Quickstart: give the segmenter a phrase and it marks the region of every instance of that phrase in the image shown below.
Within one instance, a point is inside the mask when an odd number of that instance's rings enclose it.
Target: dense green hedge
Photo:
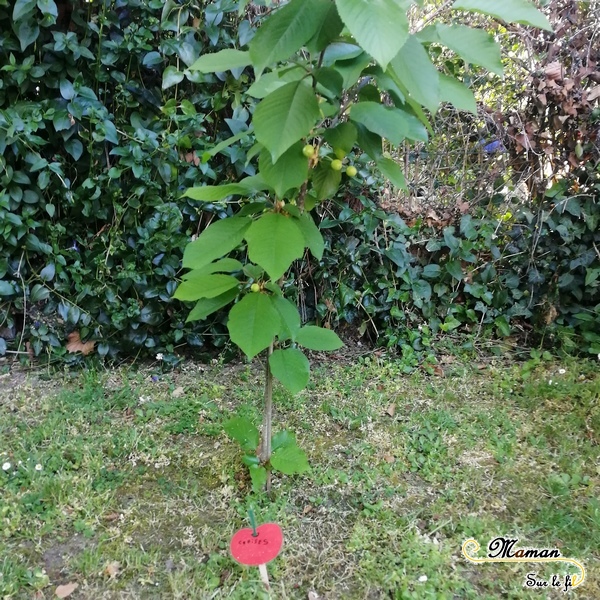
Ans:
[[[245,43],[253,33],[249,21],[237,16],[237,2],[211,1],[204,10],[195,3],[130,0],[82,3],[20,0],[14,2],[0,1],[0,118],[0,335],[17,348],[22,329],[36,356],[50,348],[63,353],[65,334],[73,330],[97,340],[100,355],[158,349],[171,353],[176,344],[203,345],[203,337],[191,327],[184,328],[185,310],[170,301],[184,246],[206,224],[199,203],[180,198],[181,190],[204,181],[213,182],[252,171],[239,144],[213,157],[215,142],[244,131],[248,114],[237,90],[246,76],[238,73],[225,79],[188,72],[187,68],[202,52],[233,43]]]
[[[245,92],[250,79],[243,69],[220,78],[186,70],[201,53],[226,46],[244,47],[253,34],[253,23],[237,12],[238,2],[219,0],[199,5],[156,0],[76,3],[47,0],[0,0],[0,237],[0,353],[30,346],[33,354],[66,354],[65,339],[71,331],[97,342],[96,349],[102,356],[161,354],[173,362],[182,349],[224,344],[223,316],[193,325],[184,323],[188,310],[172,299],[185,243],[211,220],[236,208],[227,203],[212,206],[181,197],[181,189],[254,174],[244,134],[254,102]],[[490,198],[490,205],[443,228],[430,226],[421,218],[410,224],[376,206],[377,181],[354,191],[360,201],[318,209],[330,249],[321,264],[299,264],[293,290],[306,316],[337,325],[344,321],[409,355],[428,348],[435,333],[462,328],[475,334],[493,332],[504,337],[516,329],[559,340],[568,348],[600,353],[600,199],[598,166],[590,165],[553,187],[543,200],[508,217],[501,193]]]

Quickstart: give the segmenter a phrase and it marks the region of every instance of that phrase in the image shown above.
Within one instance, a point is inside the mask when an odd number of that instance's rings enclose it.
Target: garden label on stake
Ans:
[[[238,563],[250,566],[258,566],[261,578],[266,587],[269,588],[269,583],[266,564],[278,556],[282,547],[283,541],[283,534],[279,525],[274,523],[267,523],[257,527],[240,529],[236,532],[231,539],[230,548],[231,555]]]

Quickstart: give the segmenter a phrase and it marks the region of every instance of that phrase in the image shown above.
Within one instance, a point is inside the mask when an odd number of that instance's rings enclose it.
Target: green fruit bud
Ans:
[[[302,151],[304,156],[308,158],[311,158],[315,153],[315,149],[312,145],[308,144],[304,146]]]
[[[351,177],[355,177],[357,174],[357,169],[353,166],[348,166],[346,170],[346,172],[347,176]]]
[[[337,158],[341,160],[342,160],[345,158],[346,154],[343,149],[337,148],[338,149],[334,149],[334,153]]]
[[[256,293],[260,291],[260,285],[256,283],[253,283],[250,288],[251,292]]]
[[[331,162],[331,168],[336,171],[340,171],[341,170],[343,165],[341,160],[336,159]]]

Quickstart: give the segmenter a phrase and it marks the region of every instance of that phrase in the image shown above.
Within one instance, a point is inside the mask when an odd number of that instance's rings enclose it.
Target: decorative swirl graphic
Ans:
[[[558,562],[565,562],[571,564],[580,570],[580,574],[576,574],[572,576],[572,590],[583,583],[586,577],[586,572],[582,563],[572,558],[562,557],[550,557],[546,558],[524,557],[502,558],[493,558],[485,557],[481,558],[474,556],[468,553],[476,554],[480,549],[480,545],[476,540],[471,538],[466,540],[462,546],[462,553],[465,558],[471,562],[475,563],[520,562],[533,562],[537,563]],[[499,549],[499,541],[496,539],[490,543],[489,550],[493,552]],[[494,547],[491,546],[495,543]]]

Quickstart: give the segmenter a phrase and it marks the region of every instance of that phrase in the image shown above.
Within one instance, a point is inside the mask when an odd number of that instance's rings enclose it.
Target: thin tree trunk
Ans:
[[[263,464],[269,461],[271,454],[272,420],[272,401],[273,379],[269,364],[269,358],[273,352],[273,343],[271,343],[268,349],[266,367],[265,372],[264,409],[262,429],[262,440],[259,457]]]

